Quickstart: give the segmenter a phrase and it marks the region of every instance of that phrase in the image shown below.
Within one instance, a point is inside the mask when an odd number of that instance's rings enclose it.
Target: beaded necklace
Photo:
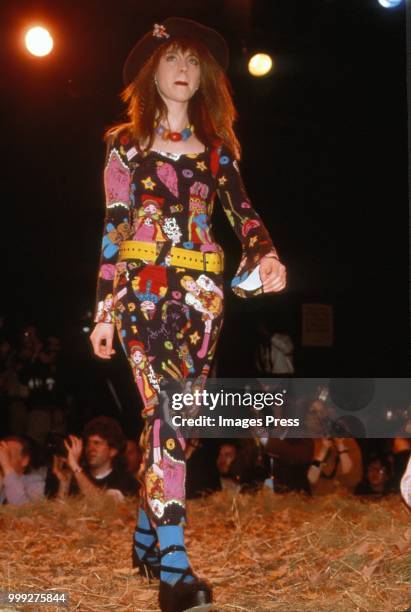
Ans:
[[[158,122],[156,120],[154,124],[156,134],[157,133],[164,140],[170,140],[174,142],[183,140],[184,141],[188,139],[194,131],[194,126],[190,124],[180,132],[174,132],[168,129]]]

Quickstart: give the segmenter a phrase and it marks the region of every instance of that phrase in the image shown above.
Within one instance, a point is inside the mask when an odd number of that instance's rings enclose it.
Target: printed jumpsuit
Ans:
[[[135,382],[143,404],[144,429],[141,440],[144,466],[142,473],[141,502],[154,525],[180,524],[185,518],[185,441],[180,434],[163,419],[160,389],[170,381],[183,381],[189,377],[201,384],[207,377],[215,351],[223,319],[223,273],[174,267],[170,263],[170,247],[203,252],[223,253],[221,247],[214,241],[210,221],[217,194],[232,227],[242,244],[243,256],[232,285],[233,291],[241,297],[262,293],[262,288],[246,291],[238,286],[257,266],[262,256],[276,252],[270,237],[259,216],[251,205],[241,178],[237,161],[224,145],[193,154],[175,154],[153,151],[141,153],[134,144],[126,129],[111,137],[108,145],[104,173],[106,205],[94,322],[115,323],[119,338],[132,370]],[[119,260],[120,243],[130,240],[157,244],[158,257],[155,262],[139,259]]]

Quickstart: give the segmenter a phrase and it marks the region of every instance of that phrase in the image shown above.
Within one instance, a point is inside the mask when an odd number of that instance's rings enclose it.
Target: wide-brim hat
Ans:
[[[193,20],[175,17],[169,17],[160,24],[154,24],[153,29],[145,34],[135,45],[129,54],[123,68],[123,79],[126,86],[131,83],[149,57],[162,45],[166,42],[170,42],[179,37],[192,38],[203,43],[223,69],[227,70],[229,58],[228,47],[223,37],[216,31]]]

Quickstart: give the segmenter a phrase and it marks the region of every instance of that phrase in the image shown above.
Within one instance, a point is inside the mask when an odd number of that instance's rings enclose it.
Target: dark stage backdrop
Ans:
[[[103,218],[102,166],[104,157],[103,130],[123,114],[119,98],[122,63],[135,40],[163,18],[172,15],[192,17],[220,30],[227,38],[231,52],[230,76],[239,113],[238,131],[244,148],[242,172],[250,197],[270,230],[288,270],[289,287],[283,295],[243,301],[231,295],[228,285],[241,251],[222,212],[216,211],[215,234],[227,250],[227,317],[219,355],[219,374],[227,376],[241,375],[252,369],[257,325],[262,320],[274,331],[290,333],[295,345],[296,373],[301,376],[408,376],[409,344],[407,140],[405,7],[384,11],[375,0],[324,0],[186,1],[88,0],[84,2],[19,0],[2,2],[0,28],[3,51],[1,87],[4,122],[2,132],[2,241],[4,267],[2,307],[10,334],[17,333],[23,323],[36,322],[44,333],[60,333],[72,358],[73,379],[118,377],[120,356],[113,365],[92,360],[87,339],[81,330],[94,306],[94,291]],[[334,316],[334,339],[331,347],[317,348],[302,345],[301,315],[303,303],[331,304]],[[51,28],[57,42],[50,59],[32,59],[23,51],[20,39],[26,25],[38,20]],[[257,81],[246,74],[246,51],[263,48],[275,54],[277,69],[273,75]]]

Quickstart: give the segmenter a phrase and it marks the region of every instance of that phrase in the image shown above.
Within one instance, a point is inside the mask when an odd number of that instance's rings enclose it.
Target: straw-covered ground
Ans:
[[[310,498],[296,494],[276,496],[267,491],[253,496],[218,493],[207,499],[189,502],[189,525],[186,530],[186,539],[194,570],[213,584],[217,610],[234,611],[365,611],[374,612],[405,611],[411,604],[411,513],[398,496],[372,502],[341,496]],[[0,587],[9,591],[42,592],[52,590],[69,592],[69,610],[112,610],[149,611],[158,609],[156,584],[149,584],[131,569],[130,544],[135,512],[133,503],[117,504],[106,497],[91,503],[82,499],[48,502],[21,508],[4,507],[0,510],[1,560]],[[57,610],[56,606],[24,605],[23,610]],[[22,609],[2,604],[1,610]]]

